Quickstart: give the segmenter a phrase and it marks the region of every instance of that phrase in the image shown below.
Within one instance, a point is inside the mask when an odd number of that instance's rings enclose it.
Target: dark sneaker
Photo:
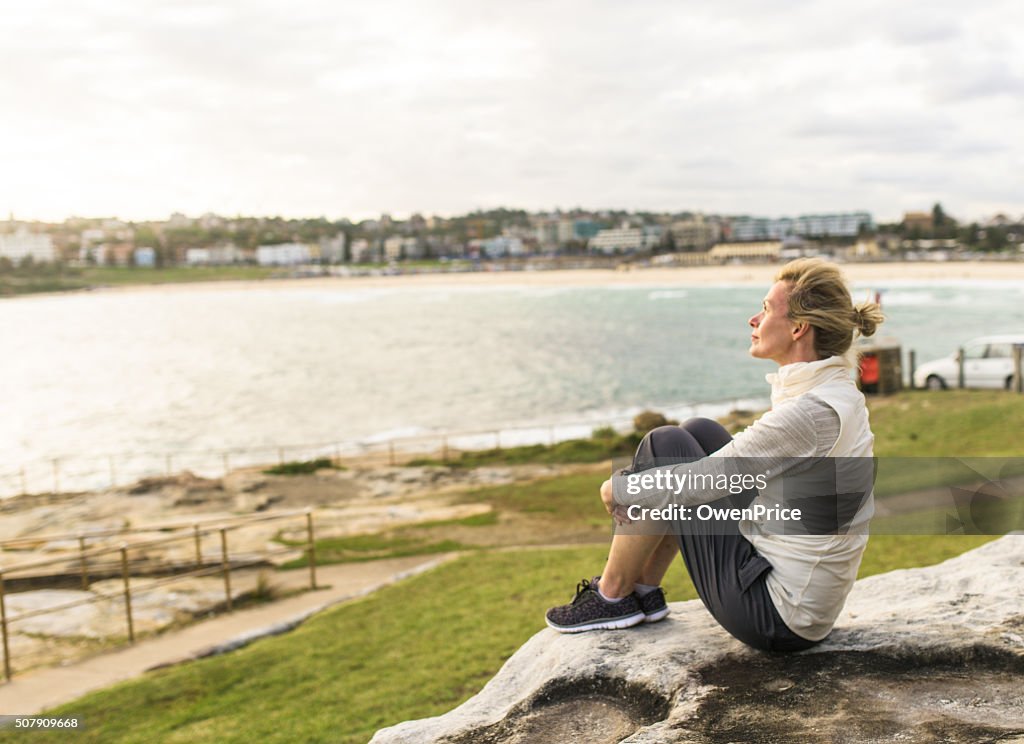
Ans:
[[[670,611],[666,601],[664,593],[660,586],[641,597],[637,596],[638,603],[645,616],[644,622],[649,623],[657,622],[663,619],[668,615]]]
[[[561,633],[573,633],[601,629],[618,629],[627,628],[644,622],[645,616],[639,605],[635,596],[631,594],[616,602],[608,602],[601,597],[598,591],[598,577],[592,580],[584,579],[578,584],[575,597],[570,604],[549,609],[546,614],[546,624]]]

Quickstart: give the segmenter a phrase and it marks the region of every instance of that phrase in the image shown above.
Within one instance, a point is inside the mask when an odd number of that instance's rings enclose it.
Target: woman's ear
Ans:
[[[794,340],[796,340],[804,336],[810,327],[808,323],[804,322],[795,324],[792,332]]]

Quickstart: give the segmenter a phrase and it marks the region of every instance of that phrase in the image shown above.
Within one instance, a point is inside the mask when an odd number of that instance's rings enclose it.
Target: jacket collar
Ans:
[[[797,362],[780,367],[776,373],[767,374],[765,379],[772,385],[771,399],[773,407],[781,403],[799,396],[822,384],[844,379],[850,381],[850,363],[845,357],[833,356],[822,360],[811,362]]]

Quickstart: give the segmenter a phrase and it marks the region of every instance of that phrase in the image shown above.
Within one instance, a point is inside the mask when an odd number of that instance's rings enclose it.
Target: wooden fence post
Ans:
[[[80,566],[82,590],[84,591],[88,591],[89,584],[88,579],[88,570],[86,552],[85,536],[83,534],[79,534],[78,538],[80,553]]]
[[[2,571],[0,571],[0,628],[2,628],[2,635],[4,662],[4,672],[6,681],[10,681],[11,677],[11,672],[9,652],[8,630],[6,614],[4,581]]]
[[[1024,392],[1024,373],[1024,369],[1022,369],[1022,354],[1024,354],[1024,345],[1013,345],[1014,361],[1014,375],[1013,390],[1018,393]]]
[[[123,543],[120,549],[121,557],[123,584],[124,582],[124,593],[128,630],[129,642],[134,644],[134,633],[131,602],[130,586],[128,569],[127,550],[127,545]]]
[[[307,525],[307,544],[308,560],[310,572],[310,589],[317,589],[316,576],[316,559],[314,533],[312,509],[306,509]]]
[[[226,528],[221,527],[220,530],[222,553],[222,562],[225,587],[226,601],[226,605],[229,612],[233,610],[230,579],[230,568],[227,543]]]

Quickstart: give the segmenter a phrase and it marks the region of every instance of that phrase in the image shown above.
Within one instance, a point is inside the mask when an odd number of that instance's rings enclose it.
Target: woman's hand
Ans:
[[[612,479],[607,479],[602,485],[600,489],[600,493],[602,501],[608,513],[614,516],[616,504],[613,497],[613,483]]]
[[[618,525],[630,524],[631,520],[627,516],[627,507],[618,504],[614,501],[613,494],[613,484],[612,479],[608,479],[602,485],[600,489],[601,498],[606,510],[613,518]]]

